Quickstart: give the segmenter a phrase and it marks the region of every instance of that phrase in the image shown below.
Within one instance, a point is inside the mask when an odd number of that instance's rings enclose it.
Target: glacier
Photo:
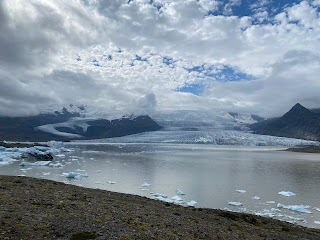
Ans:
[[[146,132],[127,136],[104,139],[90,140],[73,140],[77,142],[118,143],[172,143],[195,144],[231,145],[246,146],[273,146],[288,147],[301,146],[320,145],[319,142],[297,139],[253,134],[247,125],[253,123],[257,122],[255,115],[243,114],[234,114],[223,112],[212,113],[195,111],[181,111],[169,112],[157,112],[150,116],[155,121],[164,128],[158,131]]]

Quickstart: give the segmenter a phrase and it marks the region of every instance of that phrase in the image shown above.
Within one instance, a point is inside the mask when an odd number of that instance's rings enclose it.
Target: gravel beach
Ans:
[[[268,218],[239,213],[233,213],[220,210],[184,207],[138,196],[93,189],[84,188],[48,180],[23,177],[0,176],[0,239],[124,239],[320,239],[320,230],[308,228]]]

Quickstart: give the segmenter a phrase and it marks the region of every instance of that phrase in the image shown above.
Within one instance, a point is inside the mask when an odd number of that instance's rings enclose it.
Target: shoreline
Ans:
[[[188,207],[184,207],[135,195],[119,193],[96,189],[92,189],[75,186],[49,180],[26,177],[8,176],[0,176],[0,223],[0,239],[40,239],[154,239],[320,239],[320,230],[292,224],[274,219],[243,213],[237,213],[214,209],[208,209]]]
[[[311,153],[320,153],[320,147],[318,146],[312,146],[308,147],[304,147],[290,148],[285,149],[284,151],[296,152]]]

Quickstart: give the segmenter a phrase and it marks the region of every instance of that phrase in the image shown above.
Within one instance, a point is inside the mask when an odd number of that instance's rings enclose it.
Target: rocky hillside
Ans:
[[[320,141],[320,114],[315,111],[309,110],[298,103],[290,109],[291,110],[279,118],[272,119],[255,124],[251,124],[251,129],[257,134],[277,136],[284,137],[296,138],[310,140]]]

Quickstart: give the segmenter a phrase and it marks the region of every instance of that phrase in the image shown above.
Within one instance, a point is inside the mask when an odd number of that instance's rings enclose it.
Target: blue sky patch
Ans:
[[[198,96],[202,94],[204,89],[204,85],[202,84],[190,84],[188,85],[187,85],[181,88],[178,88],[174,91],[179,92],[186,92],[191,93]]]

